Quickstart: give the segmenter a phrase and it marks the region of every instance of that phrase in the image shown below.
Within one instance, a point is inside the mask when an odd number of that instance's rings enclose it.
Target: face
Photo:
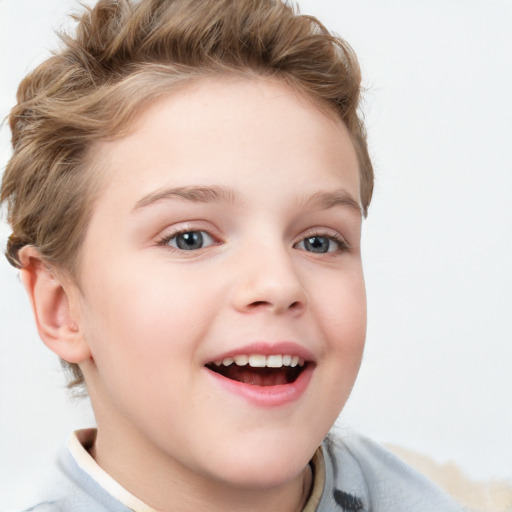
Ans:
[[[142,113],[129,137],[97,146],[94,157],[105,170],[104,185],[95,206],[84,243],[77,306],[79,327],[90,349],[91,359],[82,364],[99,426],[98,451],[104,438],[104,457],[117,446],[131,446],[133,458],[149,457],[179,471],[240,486],[272,486],[293,479],[307,464],[347,400],[359,368],[365,336],[365,295],[360,254],[361,217],[357,158],[345,126],[309,100],[280,83],[261,80],[208,79],[171,94]]]

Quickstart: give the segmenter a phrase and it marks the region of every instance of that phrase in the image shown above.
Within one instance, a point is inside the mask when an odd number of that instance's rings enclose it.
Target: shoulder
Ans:
[[[29,508],[24,510],[23,512],[63,512],[67,509],[61,507],[58,502],[52,501],[45,501]]]
[[[67,449],[63,449],[55,467],[51,471],[49,478],[45,479],[44,490],[40,501],[35,505],[21,512],[130,512],[130,510],[109,494],[94,481],[89,474],[80,467]]]
[[[98,509],[98,504],[87,496],[73,483],[59,477],[59,478],[48,480],[48,487],[45,488],[38,503],[18,512],[83,512],[93,510],[96,512],[107,512],[101,505]]]
[[[59,462],[58,464],[50,468],[46,476],[41,482],[41,488],[33,494],[37,495],[38,499],[36,500],[34,505],[17,512],[69,512],[79,510],[72,505],[80,503],[79,489],[77,485],[63,472]]]
[[[323,444],[326,474],[325,493],[332,493],[331,501],[338,504],[339,508],[325,508],[325,510],[340,510],[362,512],[369,510],[376,512],[408,512],[412,510],[416,512],[429,512],[433,510],[441,512],[460,512],[464,509],[424,476],[410,467],[390,452],[370,439],[354,434],[350,434],[339,437],[329,437]],[[318,512],[324,512],[321,507]]]

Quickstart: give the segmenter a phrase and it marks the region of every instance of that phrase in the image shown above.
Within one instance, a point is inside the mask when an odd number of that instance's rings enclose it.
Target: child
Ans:
[[[356,436],[341,440],[325,438],[351,392],[360,364],[365,338],[366,308],[360,249],[361,222],[372,196],[373,176],[363,125],[357,114],[361,76],[356,59],[347,43],[329,34],[316,20],[295,14],[289,6],[272,0],[143,0],[139,2],[103,0],[81,17],[75,38],[65,37],[65,49],[45,62],[23,81],[10,119],[14,151],[2,181],[2,201],[6,201],[12,231],[6,257],[20,269],[42,340],[69,366],[71,387],[85,385],[94,409],[98,429],[74,432],[60,460],[54,483],[34,510],[159,511],[453,511],[461,509],[431,484],[372,442]]]

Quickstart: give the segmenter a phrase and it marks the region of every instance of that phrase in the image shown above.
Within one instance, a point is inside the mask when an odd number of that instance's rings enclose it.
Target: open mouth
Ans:
[[[241,355],[233,357],[228,357],[220,361],[214,361],[205,365],[208,369],[229,379],[243,383],[258,386],[275,386],[293,383],[300,375],[310,363],[296,356],[288,355],[271,355],[267,356],[259,354],[253,355]]]

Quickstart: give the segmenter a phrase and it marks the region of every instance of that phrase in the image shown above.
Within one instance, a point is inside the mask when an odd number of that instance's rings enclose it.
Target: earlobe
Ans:
[[[45,344],[54,352],[69,363],[80,363],[91,358],[90,351],[76,318],[73,317],[71,303],[73,298],[70,294],[72,284],[64,285],[54,272],[42,259],[36,248],[27,246],[20,250],[19,257],[22,264],[21,279],[29,297],[32,306],[39,335]]]

